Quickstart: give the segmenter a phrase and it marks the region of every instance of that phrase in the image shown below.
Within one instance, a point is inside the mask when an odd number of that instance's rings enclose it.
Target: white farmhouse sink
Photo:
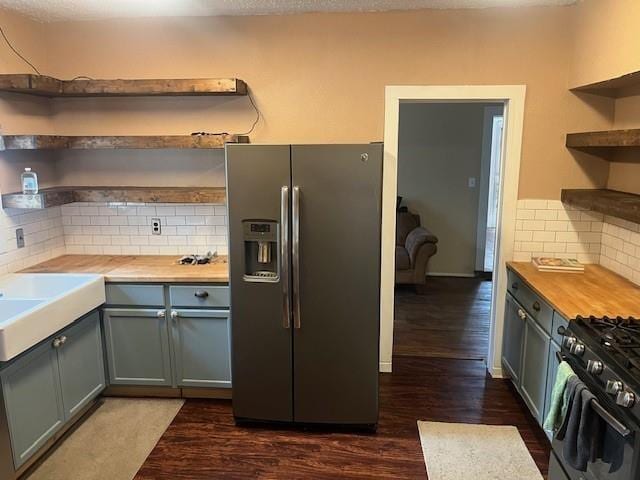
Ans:
[[[15,299],[0,299],[0,325],[1,325],[10,320],[17,315],[34,308],[43,303],[43,300]]]
[[[103,277],[95,274],[11,274],[0,277],[0,361],[7,361],[55,333],[105,302],[105,290]]]

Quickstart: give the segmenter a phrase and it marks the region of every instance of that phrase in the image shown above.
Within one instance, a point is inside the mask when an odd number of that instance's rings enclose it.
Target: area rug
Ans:
[[[431,422],[417,421],[419,434],[429,480],[543,480],[542,476],[526,447],[516,427]]]
[[[160,438],[177,414],[184,403],[183,399],[154,399],[106,398],[101,406],[74,431],[63,442],[29,477],[29,480],[131,480],[135,475]]]

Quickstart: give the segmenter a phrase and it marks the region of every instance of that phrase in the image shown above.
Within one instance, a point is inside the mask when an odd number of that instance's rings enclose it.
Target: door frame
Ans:
[[[487,360],[487,368],[493,377],[502,377],[501,346],[507,278],[505,262],[512,259],[513,252],[522,140],[526,85],[495,85],[455,86],[385,86],[385,112],[382,209],[380,320],[380,372],[392,372],[394,312],[395,245],[399,118],[400,104],[416,102],[433,103],[472,103],[502,103],[504,107],[504,125],[502,147],[501,187],[500,192],[492,290],[490,333]]]

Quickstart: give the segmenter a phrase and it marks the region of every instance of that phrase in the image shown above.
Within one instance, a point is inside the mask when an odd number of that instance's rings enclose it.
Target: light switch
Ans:
[[[469,177],[468,180],[468,187],[471,188],[475,188],[476,186],[476,178],[474,177]]]

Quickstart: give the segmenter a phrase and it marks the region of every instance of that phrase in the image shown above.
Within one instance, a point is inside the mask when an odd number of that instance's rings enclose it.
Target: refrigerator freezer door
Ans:
[[[294,329],[294,421],[305,423],[376,424],[378,412],[379,316],[382,145],[310,145],[292,147],[292,191],[299,194],[299,210],[293,209],[292,232],[299,228],[299,238],[292,238],[293,245],[299,242],[298,258],[292,257]],[[299,319],[294,318],[297,304],[300,310]],[[299,284],[296,284],[296,269],[299,269]]]
[[[282,204],[287,198],[283,193],[283,187],[290,187],[290,146],[226,145],[227,186],[229,213],[229,246],[231,301],[233,407],[235,416],[241,420],[293,421],[292,394],[292,337],[289,322],[284,321],[286,303],[283,302],[283,289],[287,287],[282,278],[277,282],[250,282],[243,279],[245,271],[245,253],[242,221],[247,219],[272,221],[281,223]],[[281,251],[276,251],[282,261]]]

